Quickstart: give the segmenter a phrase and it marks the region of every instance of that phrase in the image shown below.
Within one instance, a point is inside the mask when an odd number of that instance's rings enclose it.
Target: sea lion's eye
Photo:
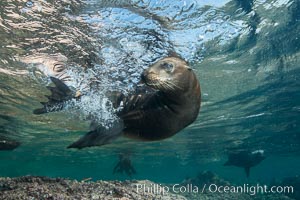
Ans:
[[[165,62],[160,65],[164,70],[168,72],[172,72],[174,67],[173,64]]]

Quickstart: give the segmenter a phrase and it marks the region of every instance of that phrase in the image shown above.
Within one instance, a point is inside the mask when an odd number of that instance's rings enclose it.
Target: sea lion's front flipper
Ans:
[[[81,149],[87,147],[100,146],[111,143],[114,140],[121,136],[123,129],[123,123],[120,122],[108,128],[106,128],[102,126],[100,126],[96,129],[89,132],[82,137],[78,140],[72,144],[67,147],[69,148],[76,148]]]
[[[49,96],[45,96],[49,99],[48,100],[47,102],[41,102],[41,103],[43,106],[43,108],[36,109],[32,112],[35,114],[43,114],[45,113],[58,111],[63,109],[64,105],[65,102],[72,99],[72,98],[76,97],[76,92],[73,91],[62,81],[61,80],[54,77],[50,77],[51,81],[54,83],[55,87],[46,86],[51,91],[51,95]]]
[[[244,167],[247,178],[249,177],[250,173],[250,167],[245,167],[245,169]]]

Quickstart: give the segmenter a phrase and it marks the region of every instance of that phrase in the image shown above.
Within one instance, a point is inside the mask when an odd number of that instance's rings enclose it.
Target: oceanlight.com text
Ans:
[[[178,184],[171,185],[153,184],[136,184],[136,188],[135,188],[137,193],[144,193],[161,194],[163,195],[170,192],[179,194],[182,193],[243,193],[251,195],[262,194],[267,194],[271,193],[276,194],[291,194],[294,192],[294,188],[291,186],[274,186],[262,185],[258,184],[254,185],[245,184],[238,186],[228,185],[206,184],[202,185],[204,186],[199,186],[191,184],[182,185]]]
[[[267,194],[271,193],[276,194],[289,194],[294,192],[294,188],[291,186],[275,186],[259,185],[261,184],[254,185],[244,184],[241,186],[224,186],[213,184],[209,184],[207,190],[208,192],[213,193],[245,193],[250,195],[263,194]]]

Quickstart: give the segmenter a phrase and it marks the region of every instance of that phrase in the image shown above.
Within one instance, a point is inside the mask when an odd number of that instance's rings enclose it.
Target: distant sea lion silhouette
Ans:
[[[146,84],[143,87],[127,96],[119,93],[110,96],[115,108],[122,107],[122,109],[116,113],[119,119],[112,127],[108,129],[100,125],[93,126],[93,129],[77,141],[67,148],[76,148],[80,149],[85,147],[100,146],[108,143],[122,135],[126,137],[147,141],[161,140],[172,136],[193,122],[197,118],[200,108],[201,98],[200,85],[198,80],[193,71],[184,60],[176,57],[167,57],[155,63],[143,72],[140,79]],[[66,101],[76,98],[80,100],[80,95],[71,89],[62,81],[51,76],[52,81],[56,87],[48,87],[51,92],[51,96],[47,96],[49,102],[41,102],[43,107],[34,111],[35,115],[49,112],[58,111],[63,109]]]
[[[13,150],[19,146],[20,146],[20,142],[15,141],[7,138],[5,137],[1,137],[0,135],[0,149],[1,151],[8,150]]]
[[[266,158],[263,150],[257,150],[255,151],[249,152],[251,151],[242,151],[228,154],[228,161],[223,165],[226,166],[234,166],[241,167],[245,169],[246,176],[249,177],[250,173],[250,168],[255,166],[257,165]]]
[[[130,177],[132,177],[133,174],[136,174],[136,171],[132,164],[130,157],[130,155],[128,154],[120,154],[119,156],[119,160],[117,164],[114,168],[113,170],[113,174],[117,173],[121,173],[121,174],[125,173]]]

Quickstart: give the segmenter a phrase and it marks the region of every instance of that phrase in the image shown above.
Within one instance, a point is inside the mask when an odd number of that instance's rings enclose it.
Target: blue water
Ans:
[[[8,176],[37,175],[80,179],[91,177],[95,180],[130,179],[125,175],[111,173],[118,160],[118,154],[131,151],[131,160],[138,173],[132,178],[168,183],[180,182],[187,177],[196,176],[200,171],[207,170],[213,171],[223,178],[236,183],[242,183],[246,181],[268,183],[272,180],[299,175],[300,171],[300,50],[300,28],[299,1],[291,0],[229,1],[160,1],[150,0],[146,1],[85,1],[85,5],[62,5],[57,15],[50,19],[45,11],[48,5],[41,2],[33,1],[33,6],[16,1],[12,3],[5,1],[0,3],[1,20],[0,71],[1,96],[0,101],[0,135],[19,141],[21,146],[12,151],[0,151],[0,176]],[[99,106],[103,98],[88,98],[77,111],[66,111],[38,116],[31,114],[34,109],[40,107],[39,102],[45,100],[44,95],[49,94],[45,86],[51,82],[47,77],[51,74],[48,69],[57,54],[63,55],[68,61],[68,69],[75,81],[69,83],[76,87],[87,76],[91,76],[96,72],[101,79],[102,90],[94,95],[103,95],[102,91],[117,90],[129,93],[139,81],[140,73],[151,64],[167,55],[171,51],[175,52],[190,63],[200,81],[203,100],[200,113],[196,121],[188,127],[171,138],[156,142],[140,142],[123,138],[109,145],[81,150],[71,150],[65,148],[88,131],[89,122],[85,118],[85,114],[96,110],[99,114],[99,121],[104,124],[111,119],[110,110]],[[267,159],[251,170],[251,177],[247,179],[242,168],[230,167],[223,167],[229,151],[235,149],[257,150],[264,149]],[[54,19],[64,16],[66,19],[64,23]],[[83,71],[83,67],[89,67],[90,71]],[[11,5],[18,5],[17,9],[12,9]],[[37,17],[40,11],[44,18]]]

